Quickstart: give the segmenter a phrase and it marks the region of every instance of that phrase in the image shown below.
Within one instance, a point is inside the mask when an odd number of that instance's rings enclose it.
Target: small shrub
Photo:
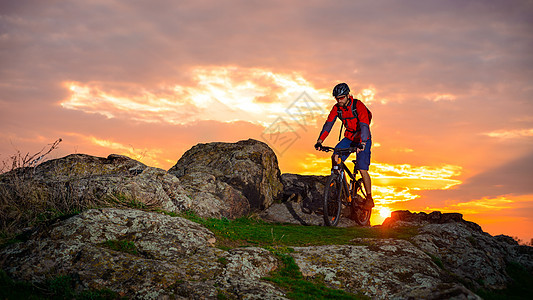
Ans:
[[[23,155],[18,151],[6,161],[3,161],[0,170],[0,237],[3,241],[11,238],[20,232],[23,228],[56,219],[66,215],[73,215],[85,209],[99,205],[98,201],[89,193],[80,197],[73,193],[73,183],[69,181],[63,182],[55,182],[45,185],[35,177],[35,168],[45,161],[46,156],[58,147],[62,139],[58,139],[45,152],[45,148],[33,155],[27,154]]]
[[[434,263],[441,269],[444,270],[444,265],[441,259],[438,257],[434,255],[427,253],[431,258]]]
[[[101,244],[105,247],[116,251],[137,255],[139,254],[137,248],[133,242],[132,241],[118,240],[108,240],[104,242]]]

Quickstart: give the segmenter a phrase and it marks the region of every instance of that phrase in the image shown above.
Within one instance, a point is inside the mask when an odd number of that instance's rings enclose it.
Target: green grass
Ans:
[[[273,253],[279,258],[282,263],[282,267],[272,273],[267,277],[262,278],[273,283],[286,291],[286,297],[293,299],[367,299],[369,298],[361,294],[354,294],[346,292],[342,290],[334,289],[327,287],[324,283],[317,280],[311,281],[304,278],[300,270],[293,257],[288,254],[273,249]]]
[[[184,217],[201,224],[216,234],[217,238],[217,246],[224,249],[228,249],[245,246],[257,246],[261,247],[270,246],[296,246],[329,245],[354,244],[353,238],[388,238],[407,239],[417,234],[417,228],[388,229],[380,228],[352,227],[348,228],[317,226],[304,226],[291,224],[269,223],[253,217],[244,217],[233,220],[223,219],[202,219],[190,212],[182,215]]]
[[[507,274],[512,278],[512,282],[506,289],[502,290],[495,291],[481,290],[475,292],[484,299],[490,300],[525,299],[531,299],[533,292],[533,275],[528,272],[523,266],[519,264],[514,262],[507,263],[506,270]]]
[[[434,263],[441,269],[444,270],[444,265],[441,259],[438,257],[427,252],[425,253],[428,254],[431,258]]]
[[[130,208],[139,209],[141,210],[148,209],[148,206],[144,203],[139,200],[135,197],[121,192],[114,192],[114,193],[106,195],[104,198],[105,202],[106,202],[114,206],[114,205],[123,206]]]
[[[102,245],[107,248],[117,251],[123,252],[135,255],[139,254],[135,245],[132,241],[122,240],[108,240],[104,242],[103,241]]]
[[[73,279],[69,276],[59,276],[48,280],[42,284],[32,284],[27,282],[15,281],[10,278],[3,270],[0,270],[0,299],[33,299],[37,300],[46,299],[78,299],[82,300],[113,299],[125,299],[119,296],[119,294],[108,289],[94,290],[87,290],[79,292],[75,291],[74,288],[75,284]]]
[[[331,288],[318,279],[305,279],[290,253],[295,250],[290,247],[299,246],[355,244],[352,239],[359,238],[395,238],[406,239],[417,234],[416,228],[390,230],[390,229],[353,227],[344,228],[317,226],[304,226],[291,224],[269,223],[254,217],[245,217],[229,220],[225,218],[219,219],[202,219],[192,212],[185,212],[179,216],[201,224],[212,231],[217,236],[217,247],[227,250],[237,247],[256,246],[265,248],[275,254],[283,265],[264,279],[273,283],[285,291],[288,298],[293,299],[369,299],[361,294],[353,294],[340,290]],[[226,293],[219,292],[218,299],[226,299]]]

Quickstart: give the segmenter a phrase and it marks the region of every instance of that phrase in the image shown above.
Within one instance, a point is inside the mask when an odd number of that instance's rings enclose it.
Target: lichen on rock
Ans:
[[[242,194],[248,201],[251,210],[261,210],[269,207],[273,202],[281,197],[283,186],[281,182],[281,173],[279,169],[277,158],[273,150],[264,143],[253,139],[231,143],[217,142],[197,145],[188,150],[168,172],[175,175],[180,179],[186,175],[202,173],[210,174],[218,181],[228,184]],[[195,181],[188,180],[184,183],[194,188]],[[196,194],[190,194],[194,199]]]

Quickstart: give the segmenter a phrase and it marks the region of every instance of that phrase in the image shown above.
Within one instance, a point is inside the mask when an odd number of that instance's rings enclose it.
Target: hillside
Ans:
[[[466,221],[458,214],[396,212],[380,226],[358,227],[346,217],[339,228],[324,227],[315,209],[323,184],[323,177],[280,173],[274,152],[263,142],[248,140],[235,143],[199,144],[187,151],[169,171],[153,168],[125,156],[111,155],[106,158],[77,154],[45,162],[35,167],[18,169],[0,176],[1,224],[4,241],[0,249],[1,285],[0,297],[10,299],[36,295],[46,298],[64,298],[207,299],[299,299],[303,298],[392,299],[472,299],[513,296],[519,298],[532,294],[533,279],[533,247],[519,245],[508,236],[491,236],[474,223]]]

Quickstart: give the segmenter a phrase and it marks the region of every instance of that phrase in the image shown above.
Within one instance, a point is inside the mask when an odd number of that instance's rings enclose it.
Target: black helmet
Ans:
[[[346,83],[338,83],[334,88],[332,93],[334,97],[337,97],[341,95],[348,95],[350,91],[350,89]]]

